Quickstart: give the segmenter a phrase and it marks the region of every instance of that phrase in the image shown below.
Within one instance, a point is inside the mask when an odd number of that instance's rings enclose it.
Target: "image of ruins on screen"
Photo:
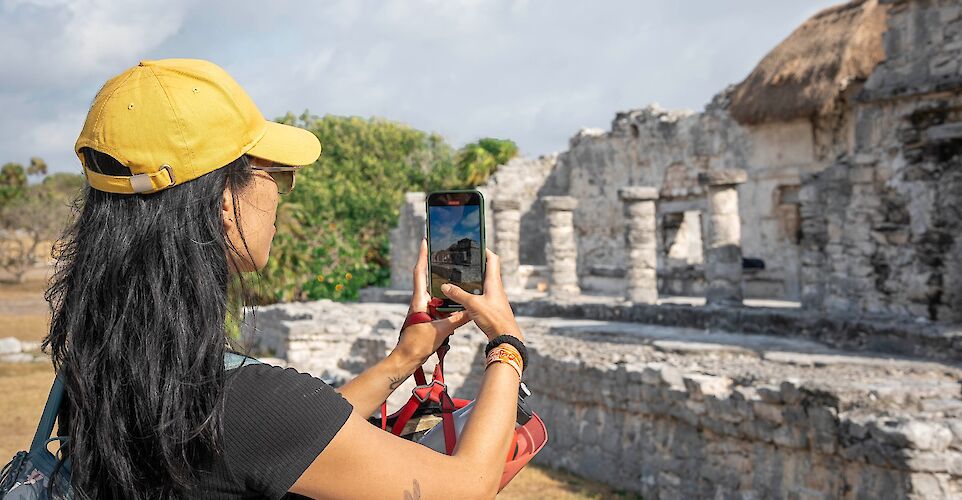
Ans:
[[[440,290],[441,285],[448,282],[454,283],[470,293],[481,294],[483,277],[482,262],[483,251],[481,239],[481,225],[479,208],[476,204],[466,206],[430,206],[430,241],[431,295],[437,297],[445,296]]]

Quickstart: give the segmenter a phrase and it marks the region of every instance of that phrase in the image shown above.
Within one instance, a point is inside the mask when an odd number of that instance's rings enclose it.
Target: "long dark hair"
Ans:
[[[227,259],[249,254],[231,246],[223,227],[222,200],[227,186],[235,199],[235,219],[240,227],[236,196],[253,180],[247,157],[242,158],[193,180],[152,194],[113,194],[86,187],[74,203],[76,217],[52,250],[58,264],[45,297],[53,311],[50,331],[43,344],[64,380],[67,398],[60,415],[60,434],[70,436],[63,453],[71,459],[72,486],[78,498],[180,498],[196,483],[198,466],[220,451],[224,382],[225,322],[229,313],[229,295],[248,293],[243,279],[230,274]],[[84,149],[87,166],[110,175],[131,175],[127,168],[106,154]]]

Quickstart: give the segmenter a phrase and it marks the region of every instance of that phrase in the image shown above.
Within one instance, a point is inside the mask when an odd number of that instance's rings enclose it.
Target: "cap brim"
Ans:
[[[300,166],[310,165],[318,159],[321,153],[321,144],[317,137],[309,131],[301,128],[268,121],[264,135],[247,153],[252,156],[285,165]]]

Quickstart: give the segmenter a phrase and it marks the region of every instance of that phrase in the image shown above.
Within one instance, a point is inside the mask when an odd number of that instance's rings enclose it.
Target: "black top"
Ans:
[[[305,498],[286,492],[327,445],[346,421],[353,408],[347,400],[322,380],[289,368],[260,364],[252,364],[228,371],[224,420],[224,453],[202,472],[200,489],[194,497],[209,499],[256,499]]]

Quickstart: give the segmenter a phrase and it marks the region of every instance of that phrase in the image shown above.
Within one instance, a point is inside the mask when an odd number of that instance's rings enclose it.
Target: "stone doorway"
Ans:
[[[704,274],[703,220],[702,210],[685,210],[662,214],[660,218],[660,233],[661,237],[660,254],[661,265],[659,271],[659,294],[666,295],[699,296],[704,294],[705,281]]]

